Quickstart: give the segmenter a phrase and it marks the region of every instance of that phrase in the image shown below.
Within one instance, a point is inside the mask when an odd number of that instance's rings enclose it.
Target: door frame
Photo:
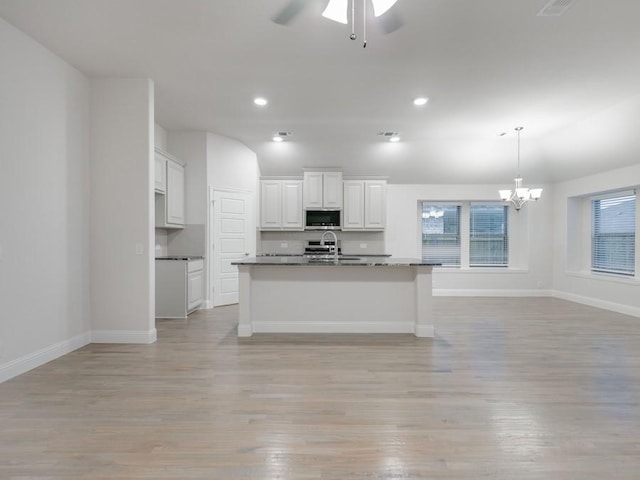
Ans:
[[[213,299],[213,286],[215,285],[214,270],[214,247],[213,242],[214,236],[215,217],[214,219],[215,210],[213,205],[215,192],[245,194],[249,196],[251,209],[248,215],[249,246],[248,251],[255,256],[256,248],[256,240],[255,233],[257,225],[255,215],[256,210],[255,201],[255,192],[247,189],[243,189],[221,186],[209,186],[207,193],[207,225],[205,234],[206,238],[206,258],[207,274],[205,280],[205,288],[206,293],[205,304],[208,309],[214,308]]]

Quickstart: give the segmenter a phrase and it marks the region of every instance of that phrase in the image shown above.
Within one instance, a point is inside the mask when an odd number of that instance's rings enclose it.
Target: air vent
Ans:
[[[576,0],[552,0],[547,3],[537,15],[538,16],[560,16],[564,14]]]
[[[275,132],[274,135],[275,136],[283,137],[284,138],[289,137],[293,134],[291,132],[283,131],[277,131],[279,132]]]
[[[376,134],[379,136],[383,136],[386,138],[397,136],[400,135],[396,132],[393,132],[389,131],[385,132],[381,131]]]

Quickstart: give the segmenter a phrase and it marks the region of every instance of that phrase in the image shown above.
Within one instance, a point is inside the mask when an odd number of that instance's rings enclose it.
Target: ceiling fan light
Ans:
[[[348,22],[348,0],[330,0],[322,14],[322,16],[329,19],[340,23],[347,24]]]
[[[388,11],[398,0],[372,0],[374,11],[375,17],[379,17]]]

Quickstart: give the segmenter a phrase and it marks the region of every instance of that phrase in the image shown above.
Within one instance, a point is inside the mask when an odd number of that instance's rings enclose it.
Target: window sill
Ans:
[[[496,267],[495,268],[485,267],[462,268],[454,267],[434,267],[433,272],[465,274],[518,274],[529,273],[529,269]]]
[[[610,274],[600,273],[596,273],[585,271],[566,271],[566,275],[570,276],[575,277],[598,281],[618,283],[637,286],[640,285],[640,281],[636,278],[632,277],[624,277]]]

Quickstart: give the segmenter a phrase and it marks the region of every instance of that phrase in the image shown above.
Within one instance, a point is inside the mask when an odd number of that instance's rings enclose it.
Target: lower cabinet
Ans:
[[[167,258],[165,259],[156,259],[156,287],[155,296],[156,318],[185,318],[190,313],[198,309],[204,300],[204,260],[200,258],[193,259],[181,258]]]

